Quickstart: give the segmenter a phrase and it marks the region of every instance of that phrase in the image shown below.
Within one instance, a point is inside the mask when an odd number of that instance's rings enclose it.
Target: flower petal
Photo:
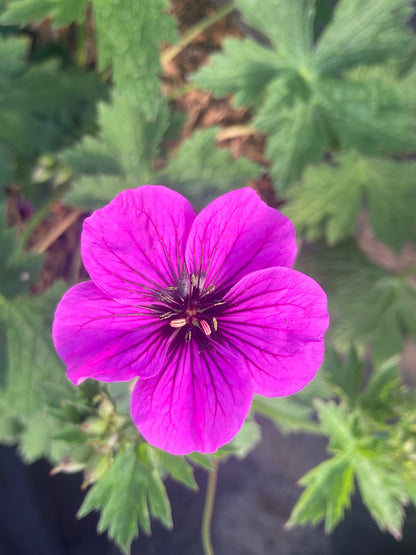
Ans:
[[[208,287],[213,284],[225,290],[237,283],[243,276],[263,268],[279,266],[292,266],[296,253],[295,230],[291,222],[283,214],[267,206],[253,189],[245,188],[225,194],[208,205],[196,218],[191,229],[186,248],[186,264],[190,273],[205,276],[205,286]]]
[[[173,353],[163,370],[158,376],[146,380],[138,379],[132,395],[131,408],[132,417],[140,432],[149,443],[173,454],[186,454],[194,451],[213,452],[233,438],[240,429],[248,412],[253,397],[253,387],[248,372],[226,354],[207,350],[199,352],[197,342],[184,343],[181,349]]]
[[[163,333],[163,324],[151,314],[139,315],[136,307],[120,303],[108,297],[92,282],[85,282],[72,287],[64,296],[57,307],[53,327],[53,337],[57,352],[67,365],[68,377],[77,385],[87,378],[92,378],[108,382],[129,380],[138,376],[148,377],[156,374],[163,363],[168,345]]]
[[[218,330],[221,334],[220,339],[243,360],[251,374],[255,393],[267,396],[281,396],[293,394],[306,385],[314,376],[322,362],[324,351],[323,337],[329,323],[326,295],[319,285],[310,277],[288,268],[271,268],[253,273],[245,277],[231,289],[224,299],[227,307],[222,315],[218,317]]]
[[[82,256],[84,264],[93,281],[111,297],[126,300],[144,300],[156,290],[174,285],[180,269],[183,265],[186,240],[195,215],[194,211],[190,204],[182,195],[165,187],[148,185],[134,190],[127,190],[119,194],[110,204],[95,212],[85,220],[81,240]]]

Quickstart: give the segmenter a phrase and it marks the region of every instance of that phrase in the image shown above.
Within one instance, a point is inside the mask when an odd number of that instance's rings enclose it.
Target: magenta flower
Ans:
[[[77,385],[87,378],[111,382],[137,378],[131,401],[132,417],[141,434],[152,444],[177,455],[193,451],[212,452],[232,439],[240,429],[247,415],[254,393],[266,396],[285,396],[299,391],[313,378],[322,361],[324,351],[323,336],[328,325],[325,293],[311,278],[291,269],[296,253],[295,232],[292,224],[284,215],[266,205],[251,188],[231,192],[217,199],[196,216],[189,202],[181,195],[162,186],[145,186],[138,189],[124,191],[109,204],[85,220],[81,241],[83,262],[93,281],[77,284],[66,293],[56,311],[52,335],[58,352],[67,365],[69,378]]]

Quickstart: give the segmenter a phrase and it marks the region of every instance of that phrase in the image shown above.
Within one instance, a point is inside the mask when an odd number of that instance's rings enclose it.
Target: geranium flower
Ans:
[[[314,280],[290,268],[296,255],[295,231],[290,221],[278,211],[267,206],[251,188],[229,192],[210,204],[196,216],[189,202],[180,194],[162,186],[144,186],[122,192],[109,204],[85,219],[81,240],[82,259],[92,280],[72,287],[61,300],[55,315],[53,336],[58,353],[67,365],[68,376],[76,385],[89,378],[110,382],[137,379],[131,399],[131,414],[139,431],[149,443],[175,454],[185,454],[192,451],[213,452],[233,438],[240,429],[247,415],[254,393],[266,396],[285,396],[299,391],[313,378],[322,361],[324,351],[323,336],[328,324],[325,293]]]

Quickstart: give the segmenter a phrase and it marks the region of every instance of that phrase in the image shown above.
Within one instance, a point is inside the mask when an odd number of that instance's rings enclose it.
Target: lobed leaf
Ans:
[[[86,209],[94,210],[108,202],[118,193],[127,188],[139,186],[152,181],[152,164],[157,152],[160,141],[168,126],[167,106],[161,105],[155,120],[151,122],[147,120],[142,110],[127,103],[120,91],[114,89],[111,104],[102,103],[99,107],[99,117],[100,133],[97,138],[86,138],[77,146],[62,153],[60,157],[62,161],[70,166],[73,172],[71,188],[64,198],[65,202],[79,205]]]
[[[339,454],[319,465],[303,476],[299,483],[306,487],[294,508],[286,527],[292,528],[297,525],[308,524],[317,525],[321,520],[325,519],[325,532],[330,533],[344,516],[345,510],[351,506],[351,496],[354,490],[354,473],[348,456],[344,454]]]
[[[315,240],[325,236],[329,245],[333,245],[353,234],[356,228],[358,218],[364,206],[368,207],[370,222],[378,238],[398,251],[406,239],[412,239],[416,234],[416,225],[414,215],[416,208],[416,195],[414,187],[414,177],[416,170],[416,162],[400,162],[375,158],[364,158],[353,151],[334,157],[331,163],[307,169],[302,183],[292,188],[288,193],[290,201],[284,211],[292,220],[298,230],[305,232],[307,240]]]
[[[325,130],[315,101],[310,90],[301,79],[296,77],[289,82],[285,79],[276,79],[269,87],[267,97],[254,119],[253,125],[268,136],[266,147],[266,154],[272,161],[271,173],[277,181],[278,188],[282,190],[297,177],[305,165],[310,161],[318,161],[323,154],[327,140]]]
[[[159,475],[155,470],[150,469],[141,462],[136,448],[131,445],[117,453],[113,463],[109,469],[96,483],[92,485],[79,511],[78,516],[82,517],[94,510],[101,510],[98,531],[107,530],[109,537],[113,539],[121,549],[127,552],[131,543],[138,533],[138,522],[145,533],[150,533],[150,514],[161,521],[167,528],[172,526],[169,501],[164,487]]]
[[[16,154],[27,158],[35,156],[43,151],[54,151],[78,137],[85,127],[92,124],[96,100],[104,96],[105,88],[95,75],[75,68],[63,69],[54,61],[28,67],[24,57],[29,45],[27,38],[5,38],[0,36],[0,51],[7,52],[10,58],[10,67],[0,72],[0,143],[3,148],[8,148]]]
[[[182,456],[176,456],[162,450],[157,450],[157,459],[163,469],[174,479],[192,490],[198,490],[198,485],[195,480],[192,466],[187,463],[186,459]]]
[[[329,249],[320,243],[306,246],[297,260],[296,268],[316,279],[327,293],[330,317],[330,326],[326,336],[327,341],[331,341],[340,352],[349,351],[351,343],[363,346],[371,336],[371,327],[366,338],[363,337],[360,330],[361,322],[373,308],[373,301],[371,297],[376,284],[381,279],[389,276],[388,272],[372,264],[358,248],[354,242],[350,241]]]
[[[382,79],[371,78],[359,80],[338,79],[322,77],[314,83],[313,90],[317,101],[325,113],[330,130],[338,137],[338,141],[344,149],[354,148],[363,154],[370,155],[378,154],[387,152],[393,154],[416,148],[416,135],[415,130],[416,104],[412,93],[401,81],[386,86]]]
[[[234,103],[237,107],[242,106],[256,106],[263,101],[265,87],[278,73],[278,59],[272,50],[263,46],[251,39],[243,39],[231,38],[224,41],[222,54],[213,54],[210,60],[210,65],[203,65],[193,76],[193,82],[202,89],[210,90],[217,96],[224,96],[234,92]]]
[[[0,295],[0,322],[6,327],[8,369],[6,390],[7,394],[8,410],[12,413],[18,415],[23,422],[28,422],[36,411],[44,408],[45,400],[40,386],[43,382],[58,383],[66,379],[62,363],[56,354],[50,338],[50,322],[46,315],[50,316],[56,304],[57,296],[62,294],[61,284],[57,284],[54,288],[39,296],[10,301]]]
[[[357,330],[363,337],[371,342],[376,360],[383,361],[402,351],[404,339],[409,336],[416,337],[416,290],[403,279],[399,277],[392,277],[379,280],[367,298],[366,312],[362,314]]]
[[[285,0],[264,0],[260,3],[255,0],[236,0],[236,6],[240,10],[245,21],[264,34],[278,51],[279,55],[287,61],[289,65],[299,68],[304,62],[308,55],[313,43],[313,21],[315,10],[315,0],[299,0],[292,2]]]
[[[401,59],[415,50],[415,43],[411,28],[407,24],[412,14],[412,4],[407,0],[372,0],[363,2],[362,0],[344,0],[338,2],[331,22],[322,34],[314,52],[311,65],[319,73],[335,74],[357,64],[372,64],[385,61],[391,58]]]
[[[161,95],[159,74],[161,70],[159,52],[162,42],[175,42],[177,38],[175,23],[173,19],[167,12],[169,6],[167,0],[125,0],[121,9],[119,0],[94,0],[93,5],[97,35],[100,68],[104,70],[111,64],[114,80],[119,90],[123,92],[124,100],[126,105],[136,110],[140,108],[147,119],[152,120],[157,116],[161,103]]]
[[[256,413],[266,417],[276,423],[280,430],[284,433],[297,433],[302,432],[315,433],[319,433],[318,425],[312,420],[312,406],[305,405],[298,401],[296,395],[286,398],[271,398],[255,396],[252,406]]]
[[[337,405],[331,402],[316,401],[315,406],[317,410],[319,419],[323,430],[329,438],[329,450],[336,452],[347,452],[351,450],[356,446],[357,437],[357,417],[355,412],[350,413],[341,405]]]
[[[261,170],[258,165],[244,158],[233,159],[229,149],[219,149],[215,142],[218,128],[214,127],[208,129],[196,131],[191,138],[183,141],[175,154],[171,156],[165,168],[155,173],[152,180],[172,187],[183,194],[198,206],[202,206],[213,197],[231,188],[244,186],[246,180],[257,178]]]
[[[354,469],[362,498],[370,513],[382,531],[387,530],[398,540],[401,538],[401,533],[404,517],[404,513],[403,504],[408,503],[408,498],[405,487],[400,475],[394,465],[379,457],[370,455],[364,456],[355,455],[353,462]]]
[[[217,94],[234,93],[236,105],[256,107],[253,125],[267,136],[266,154],[272,163],[271,172],[281,192],[300,175],[308,163],[318,161],[327,149],[353,148],[364,154],[393,154],[416,149],[414,85],[414,70],[409,70],[413,54],[416,50],[416,40],[407,23],[413,8],[409,0],[339,0],[333,19],[327,24],[315,46],[313,30],[314,1],[289,2],[284,0],[268,0],[260,4],[254,0],[238,0],[237,4],[246,22],[264,34],[270,43],[271,51],[251,39],[226,41],[223,53],[214,55],[212,67],[205,67],[196,74],[195,82],[200,86],[210,88]],[[343,225],[347,230],[351,217]],[[259,60],[262,51],[264,60]]]

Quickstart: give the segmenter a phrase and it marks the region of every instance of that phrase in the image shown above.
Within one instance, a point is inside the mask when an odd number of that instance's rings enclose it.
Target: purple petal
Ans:
[[[181,195],[165,187],[148,185],[134,190],[127,190],[119,194],[110,204],[95,212],[85,220],[81,240],[82,256],[86,269],[95,283],[111,297],[126,300],[144,300],[155,291],[173,285],[184,260],[184,250],[189,231],[195,216],[194,211],[189,202]]]
[[[310,277],[288,268],[271,268],[253,273],[245,277],[231,289],[224,299],[227,303],[227,308],[222,315],[218,317],[218,328],[225,345],[232,349],[245,363],[252,376],[255,393],[267,396],[281,396],[293,394],[306,385],[314,376],[322,362],[324,351],[323,337],[329,323],[326,295],[318,284]]]
[[[295,230],[291,222],[283,214],[267,206],[253,189],[245,188],[225,194],[208,205],[196,218],[191,229],[186,248],[186,264],[190,273],[206,275],[205,282],[206,287],[214,284],[226,289],[238,282],[243,276],[263,268],[292,265],[296,254]]]
[[[173,353],[163,370],[158,376],[145,380],[139,379],[134,388],[131,404],[132,417],[140,432],[149,443],[173,454],[185,454],[194,451],[213,452],[232,439],[240,429],[248,412],[253,397],[253,387],[248,372],[226,354],[207,350],[200,352],[195,341],[183,344],[180,351]]]
[[[129,380],[137,376],[148,377],[157,374],[166,356],[167,343],[162,333],[162,323],[152,315],[139,315],[137,307],[121,304],[105,295],[93,282],[85,282],[72,287],[64,296],[57,307],[53,327],[53,337],[57,352],[67,365],[68,377],[77,385],[87,378],[92,378],[108,382]]]

